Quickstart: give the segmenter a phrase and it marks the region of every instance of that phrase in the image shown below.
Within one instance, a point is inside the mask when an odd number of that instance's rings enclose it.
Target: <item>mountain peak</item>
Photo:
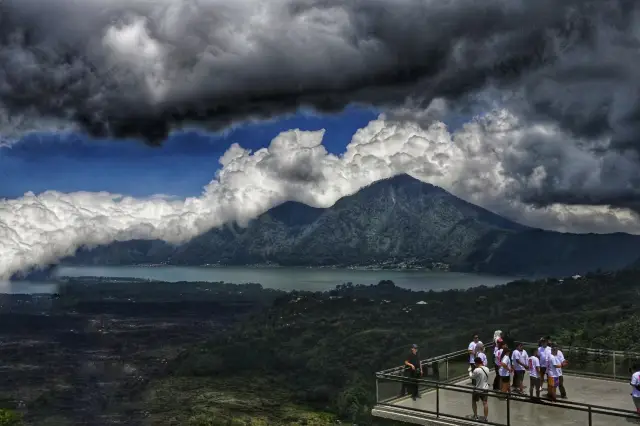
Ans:
[[[422,181],[408,174],[400,174],[389,178],[377,181],[368,186],[387,185],[397,186],[416,185],[421,185],[432,188],[438,188],[433,185]]]

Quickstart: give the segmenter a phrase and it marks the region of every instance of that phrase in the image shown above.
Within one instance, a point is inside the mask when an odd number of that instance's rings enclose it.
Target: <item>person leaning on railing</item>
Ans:
[[[633,374],[632,375],[630,384],[632,387],[632,391],[631,395],[637,411],[638,415],[640,415],[640,363],[633,365],[633,369],[630,369]]]
[[[420,398],[418,387],[417,379],[422,376],[422,371],[421,364],[418,353],[418,345],[414,343],[411,347],[410,352],[404,363],[404,376],[415,380],[409,380],[408,383],[403,383],[403,388],[401,392],[402,396],[406,392],[410,392],[411,396],[414,401],[418,398]]]

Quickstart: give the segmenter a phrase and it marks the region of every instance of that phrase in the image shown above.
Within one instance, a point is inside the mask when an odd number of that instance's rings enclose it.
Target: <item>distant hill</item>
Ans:
[[[64,264],[90,264],[111,265],[163,263],[181,265],[225,264],[229,265],[272,264],[291,266],[449,267],[453,270],[515,275],[569,275],[602,269],[611,270],[624,268],[640,257],[640,237],[626,234],[567,234],[530,228],[516,223],[460,199],[442,189],[405,175],[375,183],[325,209],[315,208],[299,203],[288,202],[274,208],[249,223],[247,228],[230,225],[210,231],[178,247],[159,241],[137,241],[120,242],[91,249],[81,249],[74,258],[65,259]]]

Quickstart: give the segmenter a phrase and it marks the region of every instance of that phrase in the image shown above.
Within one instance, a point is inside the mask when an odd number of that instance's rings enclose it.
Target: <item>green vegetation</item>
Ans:
[[[397,288],[389,281],[373,286],[343,285],[328,293],[295,292],[278,297],[270,307],[253,314],[230,329],[213,336],[209,341],[183,352],[170,362],[167,376],[152,381],[145,392],[143,405],[150,413],[148,425],[169,425],[173,421],[186,425],[229,424],[329,424],[334,417],[360,424],[374,424],[369,413],[375,401],[374,372],[401,364],[409,343],[419,343],[422,359],[464,348],[473,333],[478,332],[485,341],[490,341],[495,329],[507,330],[514,338],[531,341],[549,333],[562,343],[590,347],[640,351],[640,316],[636,314],[639,305],[640,271],[624,271],[618,273],[591,275],[579,279],[528,281],[520,281],[494,288],[476,288],[463,291],[429,292],[413,292]],[[212,418],[221,419],[221,423],[210,423]]]
[[[11,410],[5,409],[0,409],[0,426],[21,426],[23,423],[22,419],[22,415]]]
[[[7,378],[0,387],[0,406],[7,408],[24,407],[24,425],[124,424],[152,426],[328,425],[338,421],[363,425],[385,424],[369,415],[375,400],[375,372],[400,365],[411,343],[419,343],[422,359],[466,348],[472,334],[477,333],[488,343],[497,328],[507,332],[513,339],[532,341],[548,333],[565,346],[565,353],[575,368],[597,373],[612,373],[613,361],[597,355],[589,359],[568,346],[640,351],[640,271],[631,270],[608,274],[593,274],[579,279],[520,281],[497,287],[439,292],[414,292],[399,288],[387,280],[371,286],[342,285],[326,293],[269,291],[256,284],[236,285],[220,283],[167,283],[126,279],[70,279],[52,299],[41,295],[2,295],[4,335],[1,350]],[[450,377],[466,373],[465,357],[440,365],[440,376],[448,370]],[[616,358],[616,373],[625,375],[632,357]],[[0,412],[9,421],[21,421],[9,412]],[[394,385],[385,385],[384,393],[400,391]]]

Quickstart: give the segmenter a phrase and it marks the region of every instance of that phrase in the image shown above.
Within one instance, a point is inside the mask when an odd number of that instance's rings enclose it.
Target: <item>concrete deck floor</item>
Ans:
[[[630,394],[630,387],[628,383],[600,379],[565,375],[565,385],[569,401],[591,404],[611,408],[629,410],[635,410]],[[557,406],[550,406],[510,400],[511,425],[529,425],[552,424],[556,426],[588,426],[588,413],[569,409],[561,407],[561,399]],[[464,393],[440,389],[440,413],[471,417],[471,395]],[[403,398],[391,403],[398,408],[404,407],[436,411],[436,391],[426,391],[419,400],[414,401],[410,398]],[[507,402],[496,398],[489,398],[489,421],[503,424],[507,423]],[[592,414],[592,426],[628,426],[638,422],[634,420],[601,414]],[[432,417],[427,414],[419,414],[412,411],[412,416],[423,417]],[[460,385],[470,385],[469,379],[456,383]],[[429,422],[410,421],[417,424],[436,424]],[[478,403],[478,412],[482,416],[482,404]],[[524,382],[528,386],[529,380],[528,375]],[[546,393],[544,388],[541,397]]]

